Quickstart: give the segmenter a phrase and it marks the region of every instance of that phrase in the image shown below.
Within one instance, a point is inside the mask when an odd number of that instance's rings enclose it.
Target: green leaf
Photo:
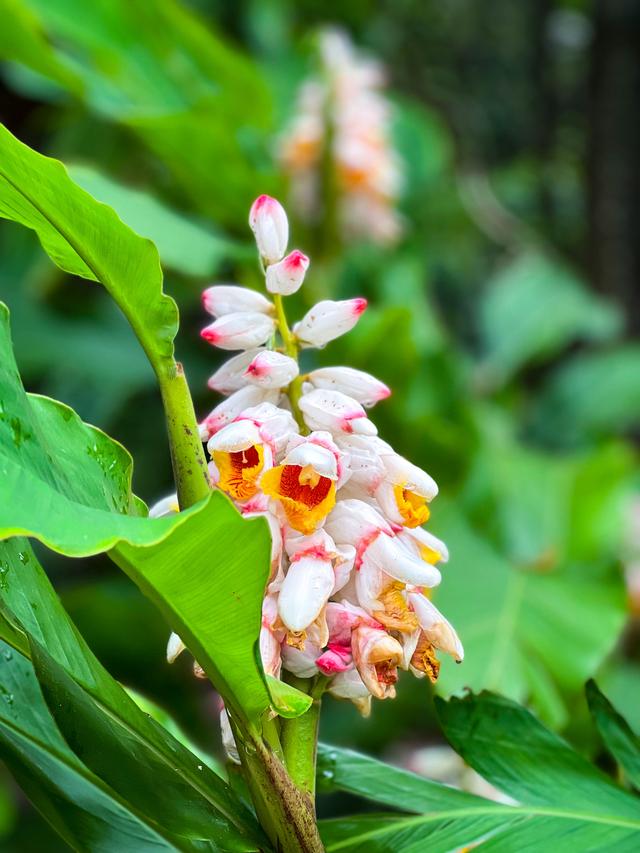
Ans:
[[[109,291],[129,321],[152,364],[157,367],[165,359],[173,357],[173,343],[178,327],[178,312],[174,301],[162,292],[162,276],[157,249],[151,242],[138,236],[120,220],[112,209],[98,202],[71,180],[63,165],[58,161],[41,155],[19,141],[0,124],[0,216],[19,223],[35,231],[44,249],[61,269],[87,279],[98,281]]]
[[[399,815],[346,817],[322,822],[322,835],[328,850],[403,850],[419,844],[430,851],[446,851],[461,847],[490,832],[521,818],[510,808],[429,780],[347,749],[341,749],[320,745],[318,753],[318,779],[319,793],[347,792],[395,809],[418,813],[420,817],[403,817]]]
[[[158,545],[139,547],[123,543],[110,554],[114,560],[158,607],[223,695],[232,712],[242,719],[257,720],[271,705],[258,647],[263,596],[270,570],[270,533],[263,519],[244,520],[222,493],[216,492],[200,512],[191,515]]]
[[[630,795],[575,751],[562,739],[547,729],[526,709],[503,697],[484,692],[477,696],[455,697],[446,702],[436,698],[436,710],[445,735],[453,747],[471,767],[497,788],[525,805],[548,809],[551,816],[555,812],[557,821],[565,820],[579,824],[592,822],[593,841],[602,844],[605,838],[621,841],[640,828],[640,800]],[[595,843],[592,849],[600,849]]]
[[[3,59],[17,61],[58,83],[78,95],[82,92],[82,82],[68,65],[63,62],[48,42],[37,17],[19,0],[0,0],[0,15],[3,21],[3,26],[0,31],[0,55]]]
[[[613,349],[575,356],[558,368],[551,376],[539,396],[534,416],[534,425],[539,433],[557,445],[571,444],[605,435],[615,435],[632,429],[640,423],[640,384],[637,380],[640,372],[640,345],[630,344]]]
[[[16,538],[0,544],[0,586],[2,593],[0,636],[24,655],[32,655],[52,714],[70,746],[95,773],[140,813],[187,840],[197,838],[219,840],[227,850],[253,850],[260,833],[254,821],[223,781],[161,726],[145,714],[100,664],[77,631],[61,604],[26,540]],[[0,670],[0,690],[9,690]],[[153,791],[153,797],[146,801],[149,791]]]
[[[171,173],[172,182],[195,207],[219,221],[246,222],[246,212],[258,186],[264,191],[274,192],[274,174],[268,149],[271,139],[271,96],[257,65],[217,34],[211,21],[203,22],[184,4],[168,0],[156,0],[153,5],[116,0],[88,5],[79,0],[23,0],[26,7],[39,17],[40,24],[62,59],[72,66],[84,84],[84,102],[92,112],[126,127],[128,145],[134,133]]]
[[[124,850],[157,851],[176,851],[180,849],[170,836],[139,814],[86,767],[68,747],[50,716],[29,660],[0,642],[0,755],[34,805],[73,849],[118,853]]]
[[[152,240],[157,247],[164,265],[186,274],[201,277],[214,275],[225,261],[238,258],[245,252],[242,246],[215,232],[212,226],[204,224],[173,210],[148,193],[128,187],[114,181],[93,168],[82,165],[72,165],[68,168],[72,179],[98,200],[112,207],[124,222],[138,234]]]
[[[462,665],[454,666],[445,661],[441,674],[440,689],[447,694],[468,687],[475,690],[486,688],[502,692],[518,701],[533,695],[555,725],[564,722],[558,704],[558,686],[575,690],[595,671],[605,656],[614,646],[625,619],[625,596],[617,575],[591,573],[586,566],[576,565],[554,571],[526,570],[513,565],[494,549],[485,537],[478,536],[457,510],[443,503],[435,516],[436,532],[452,545],[452,557],[447,569],[449,582],[437,590],[435,602],[457,629],[465,646],[466,656]]]
[[[310,708],[313,701],[312,697],[293,687],[285,682],[268,675],[266,675],[267,685],[270,693],[273,706],[280,716],[287,718],[295,718],[302,715]]]
[[[640,788],[640,739],[632,730],[627,722],[600,691],[594,681],[590,680],[586,686],[587,699],[591,713],[602,738],[606,746],[621,766],[629,780],[636,788]]]
[[[620,849],[631,849],[640,821],[640,802],[619,788],[554,735],[542,728],[526,710],[497,697],[484,694],[446,703],[438,700],[439,715],[444,719],[445,732],[456,749],[478,770],[492,768],[483,775],[520,799],[519,805],[509,806],[468,794],[347,750],[320,746],[318,761],[318,779],[320,792],[344,792],[417,814],[367,814],[321,821],[320,826],[327,851],[416,853],[423,850],[442,853],[470,845],[485,850],[545,849],[549,840],[570,839],[573,850],[606,850],[609,843]],[[505,707],[525,720],[519,727],[503,713]],[[504,781],[520,774],[526,778],[516,789]],[[548,776],[550,750],[558,765]],[[468,722],[459,711],[460,704],[473,718]],[[467,755],[479,756],[474,763]],[[555,797],[559,786],[563,794]],[[483,702],[482,711],[474,709]]]
[[[573,272],[540,252],[528,250],[517,257],[501,270],[489,284],[481,306],[480,329],[484,345],[483,375],[490,384],[502,384],[527,362],[551,356],[576,339],[607,340],[619,333],[621,326],[621,316],[614,306],[591,294]]]

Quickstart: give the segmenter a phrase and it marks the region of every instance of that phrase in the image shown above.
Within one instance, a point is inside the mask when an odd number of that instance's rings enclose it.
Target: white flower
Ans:
[[[266,315],[258,312],[239,312],[224,315],[202,330],[201,337],[214,346],[227,350],[243,350],[257,347],[265,343],[275,331],[275,321]]]
[[[275,263],[281,260],[285,253],[288,241],[289,229],[287,216],[281,204],[275,199],[267,195],[261,195],[256,199],[251,208],[249,218],[249,225],[254,233],[259,252],[263,260],[267,265]]]
[[[280,591],[278,603],[278,612],[283,622],[289,630],[295,633],[303,631],[317,618],[332,592],[335,581],[331,559],[308,556],[302,556],[290,563]]]
[[[269,266],[266,271],[266,287],[269,292],[284,295],[290,295],[296,292],[302,285],[309,265],[309,258],[298,250],[294,250],[279,262]]]
[[[322,347],[329,342],[351,330],[356,324],[367,306],[367,299],[359,298],[340,301],[325,300],[318,303],[293,327],[293,331],[303,347]]]
[[[429,641],[435,648],[441,650],[450,655],[458,662],[462,661],[464,657],[464,650],[461,642],[455,630],[448,621],[432,603],[423,595],[416,593],[409,593],[408,599],[414,610],[421,628]]]
[[[329,515],[325,524],[325,529],[338,545],[353,544],[358,554],[358,565],[366,548],[381,532],[391,537],[394,531],[389,524],[373,507],[362,501],[353,499],[338,501],[335,507]]]
[[[365,407],[371,407],[377,402],[387,398],[391,393],[390,389],[376,378],[365,372],[347,367],[327,367],[312,371],[307,378],[314,388],[338,391],[354,399]]]
[[[368,500],[378,486],[383,480],[386,474],[382,458],[383,456],[394,452],[390,446],[377,436],[342,433],[336,437],[337,444],[347,457],[349,468],[351,472],[350,483],[351,488],[358,487],[362,490],[362,494],[352,495],[363,500]]]
[[[357,433],[367,435],[375,435],[377,431],[374,424],[368,419],[362,406],[355,400],[337,391],[315,389],[305,394],[301,397],[299,405],[307,425],[310,429],[328,430],[333,433]]]
[[[276,403],[280,395],[279,391],[260,388],[256,386],[247,386],[236,391],[215,407],[203,421],[203,440],[207,440],[213,434],[232,421],[246,409],[264,402]]]
[[[266,401],[254,406],[245,408],[239,417],[252,421],[259,427],[261,439],[270,445],[273,451],[274,457],[278,456],[287,444],[294,440],[299,431],[299,427],[290,412],[285,409],[278,407],[271,402]],[[274,391],[269,391],[269,395],[273,395]]]
[[[265,388],[280,388],[288,385],[298,374],[299,370],[297,362],[293,359],[276,351],[264,350],[257,354],[247,367],[244,376],[249,383]]]
[[[265,348],[253,348],[242,352],[226,361],[221,366],[208,380],[208,387],[222,394],[229,394],[243,387],[248,384],[245,373],[248,366],[259,353],[265,352]]]
[[[272,314],[274,310],[273,304],[262,294],[244,287],[233,285],[215,285],[206,289],[202,295],[203,304],[206,311],[214,317],[235,313],[255,312],[267,314]]]
[[[438,493],[437,484],[427,473],[397,454],[381,456],[385,472],[384,479],[376,489],[374,494],[384,513],[391,521],[410,527],[416,527],[425,523],[431,514],[427,505]]]
[[[385,631],[364,625],[358,625],[352,633],[352,648],[354,661],[361,678],[369,691],[374,697],[382,699],[395,697],[395,684],[397,680],[397,666],[401,664],[403,659],[403,650],[399,642]]]
[[[398,535],[399,540],[422,559],[429,563],[434,564],[440,562],[447,563],[449,558],[449,553],[446,544],[429,532],[421,527],[403,529]]]
[[[431,588],[438,585],[441,580],[441,574],[434,566],[418,558],[407,549],[397,537],[391,537],[387,535],[382,535],[375,538],[363,553],[361,576],[370,567],[374,570],[381,571],[403,583]]]

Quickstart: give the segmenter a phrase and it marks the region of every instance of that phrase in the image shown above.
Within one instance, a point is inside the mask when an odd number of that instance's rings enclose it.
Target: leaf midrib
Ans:
[[[637,820],[594,815],[581,812],[571,812],[559,809],[523,806],[502,806],[498,804],[492,806],[465,808],[415,816],[390,822],[384,827],[368,831],[358,835],[352,834],[349,838],[326,847],[328,851],[340,850],[362,841],[384,835],[391,831],[395,832],[404,828],[409,828],[447,820],[469,817],[488,816],[501,814],[507,817],[514,816],[537,817],[553,817],[585,823],[595,823],[640,831],[640,815]]]

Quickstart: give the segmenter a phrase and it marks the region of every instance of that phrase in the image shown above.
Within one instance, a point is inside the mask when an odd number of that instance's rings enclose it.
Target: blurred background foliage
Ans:
[[[152,0],[0,0],[1,119],[21,140],[68,163],[74,179],[158,245],[169,289],[183,313],[178,345],[202,416],[217,403],[205,383],[220,359],[197,335],[205,320],[198,294],[210,281],[258,282],[246,217],[250,203],[261,191],[287,198],[274,147],[294,108],[295,89],[314,68],[315,33],[325,24],[336,24],[387,67],[396,147],[407,172],[401,202],[405,234],[393,248],[352,241],[330,246],[294,221],[292,242],[313,256],[308,283],[293,301],[301,312],[318,298],[366,295],[372,305],[355,331],[318,355],[321,364],[349,364],[377,374],[395,393],[372,414],[384,438],[435,476],[441,487],[430,527],[448,542],[453,555],[436,600],[459,630],[468,654],[462,667],[444,662],[439,691],[490,688],[530,704],[542,718],[592,755],[600,748],[586,733],[582,684],[591,674],[630,721],[640,726],[640,568],[640,502],[636,445],[640,426],[640,325],[638,216],[640,204],[640,8],[631,0],[495,0],[490,10],[477,0],[356,0],[336,5],[307,0]],[[149,503],[171,490],[171,476],[160,402],[151,370],[122,317],[99,288],[66,278],[45,257],[31,233],[4,222],[0,228],[0,296],[11,307],[16,353],[27,387],[58,398],[123,442],[136,458],[135,489]],[[219,754],[215,696],[191,676],[188,660],[169,667],[163,662],[167,628],[152,607],[106,559],[63,560],[48,553],[43,559],[65,604],[97,655],[117,678],[166,709],[201,748]],[[424,748],[439,741],[425,683],[404,679],[395,703],[378,703],[366,721],[351,706],[327,700],[324,739],[366,749],[431,772]],[[45,831],[4,776],[0,786],[0,850],[37,850]],[[328,802],[325,811],[345,810],[348,804]]]

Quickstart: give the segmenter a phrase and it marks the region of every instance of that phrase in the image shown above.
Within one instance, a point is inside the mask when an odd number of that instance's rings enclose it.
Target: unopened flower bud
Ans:
[[[275,199],[267,195],[261,195],[256,199],[251,208],[249,218],[249,224],[254,234],[259,252],[264,262],[268,265],[276,263],[282,259],[285,253],[288,241],[288,235],[289,229],[287,215],[281,204]]]
[[[318,303],[294,326],[293,331],[303,347],[323,347],[329,342],[351,330],[356,324],[367,306],[367,300],[363,298],[356,298],[340,301],[324,300]]]
[[[266,287],[269,292],[284,295],[290,295],[296,292],[302,285],[310,259],[299,250],[294,250],[278,263],[273,264],[268,267],[266,273]]]
[[[229,394],[247,385],[247,380],[245,373],[248,366],[259,353],[264,352],[264,348],[252,348],[232,357],[221,365],[218,369],[209,379],[207,384],[209,388],[222,394]]]
[[[232,285],[213,285],[205,290],[202,295],[203,304],[206,311],[214,317],[218,317],[229,314],[241,312],[255,312],[267,314],[273,313],[275,306],[262,294],[244,287]]]
[[[244,376],[247,382],[265,388],[281,388],[288,385],[299,373],[298,364],[294,359],[280,353],[268,350],[264,350],[257,355],[247,367]]]
[[[313,371],[308,375],[308,380],[313,387],[320,389],[335,390],[353,398],[358,402],[367,407],[373,406],[377,402],[387,398],[391,393],[390,389],[383,383],[368,373],[348,367],[325,367]]]
[[[274,320],[264,314],[256,312],[239,312],[224,315],[201,331],[201,336],[212,345],[225,350],[241,350],[258,347],[266,342],[273,333],[275,326]]]
[[[300,400],[299,405],[307,425],[312,430],[327,430],[338,433],[353,433],[375,435],[377,431],[374,424],[367,419],[365,411],[357,401],[337,391],[317,389],[303,395]]]

